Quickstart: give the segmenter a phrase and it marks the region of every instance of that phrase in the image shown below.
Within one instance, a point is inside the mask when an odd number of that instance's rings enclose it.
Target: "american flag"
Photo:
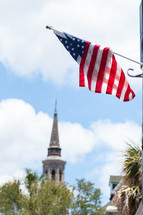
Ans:
[[[114,95],[122,101],[128,101],[132,100],[135,96],[135,95],[130,86],[126,78],[122,69],[117,62],[113,53],[111,49],[106,47],[106,48],[101,47],[103,46],[98,45],[94,45],[89,42],[71,35],[64,32],[60,32],[56,30],[53,30],[55,34],[64,46],[74,59],[79,65],[79,85],[82,87],[88,87],[90,91],[98,93],[102,93]]]

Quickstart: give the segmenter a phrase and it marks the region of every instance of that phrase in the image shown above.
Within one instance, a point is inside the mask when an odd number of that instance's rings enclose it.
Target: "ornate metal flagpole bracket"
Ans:
[[[132,61],[132,62],[140,65],[143,72],[143,63],[142,62],[138,62],[138,61],[132,59],[122,55],[115,52],[114,53],[114,54],[126,59],[127,60]],[[143,78],[143,73],[142,73],[135,75],[129,73],[129,71],[133,71],[135,70],[131,68],[130,67],[127,71],[128,76],[135,78]]]
[[[135,75],[130,74],[129,71],[133,71],[135,70],[131,68],[130,67],[127,71],[128,76],[135,78],[143,78],[143,73]]]

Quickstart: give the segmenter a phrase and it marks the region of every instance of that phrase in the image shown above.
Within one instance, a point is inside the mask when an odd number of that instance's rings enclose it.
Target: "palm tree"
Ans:
[[[37,188],[38,187],[34,185],[36,184],[37,186],[39,179],[39,178],[36,172],[34,172],[30,169],[26,169],[25,171],[26,171],[25,181],[25,185],[28,191],[29,195],[29,200],[27,202],[27,207],[29,208],[27,208],[29,211],[31,215],[37,215],[36,211],[35,213],[35,208],[33,200],[35,192],[33,192],[33,186],[34,186],[36,190]]]
[[[119,210],[119,214],[122,215],[126,214],[127,215],[134,215],[136,212],[138,208],[141,198],[141,190],[142,184],[141,186],[142,167],[141,163],[142,153],[141,148],[136,144],[132,143],[127,143],[127,149],[124,151],[123,156],[124,157],[122,173],[124,174],[124,184],[121,188],[115,195],[113,199],[114,205],[115,203]]]
[[[33,182],[38,180],[39,178],[36,172],[34,172],[30,169],[26,169],[25,183],[27,190],[28,188],[28,190],[30,194],[30,190]]]
[[[141,188],[141,182],[142,170],[141,166],[142,154],[141,148],[137,145],[132,143],[132,144],[127,143],[128,148],[127,148],[123,154],[124,156],[123,170],[122,171],[125,175],[125,181],[126,181],[128,185],[133,186],[133,185],[138,186]]]

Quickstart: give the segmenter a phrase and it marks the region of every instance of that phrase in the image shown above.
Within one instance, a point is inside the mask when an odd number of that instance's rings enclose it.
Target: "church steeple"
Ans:
[[[58,124],[57,113],[57,99],[55,103],[55,108],[53,122],[52,130],[51,135],[50,143],[49,145],[47,157],[42,161],[43,163],[43,174],[44,174],[48,175],[49,178],[55,180],[56,183],[60,182],[64,182],[64,170],[66,162],[66,161],[63,160],[61,156],[61,150],[59,142]]]
[[[55,109],[53,123],[52,131],[51,135],[50,144],[48,150],[48,156],[53,155],[61,156],[61,150],[59,142],[59,138],[58,127],[57,110],[57,99],[55,102]]]

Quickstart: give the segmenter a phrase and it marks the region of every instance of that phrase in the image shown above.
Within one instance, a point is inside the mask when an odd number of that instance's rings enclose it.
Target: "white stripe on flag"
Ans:
[[[133,95],[130,91],[129,98],[129,100],[132,100],[133,99]]]
[[[77,62],[80,66],[81,59],[81,56],[79,54],[77,58]]]
[[[89,67],[92,57],[93,49],[94,49],[94,45],[90,44],[90,46],[89,46],[86,58],[84,66],[84,71],[85,83],[85,87],[88,87],[88,84],[87,75]]]
[[[100,46],[97,53],[97,57],[95,63],[92,75],[91,84],[91,91],[95,92],[97,80],[98,75],[100,67],[102,57],[103,51],[104,48],[103,48]]]
[[[106,93],[108,85],[108,82],[110,77],[112,62],[112,51],[110,50],[109,49],[108,54],[106,64],[104,75],[103,80],[101,91],[101,93]]]
[[[128,83],[126,79],[125,80],[125,81],[122,91],[120,98],[121,101],[124,101],[125,94],[128,88]]]
[[[53,30],[55,34],[66,39],[67,39],[66,35],[62,32],[55,30]]]

